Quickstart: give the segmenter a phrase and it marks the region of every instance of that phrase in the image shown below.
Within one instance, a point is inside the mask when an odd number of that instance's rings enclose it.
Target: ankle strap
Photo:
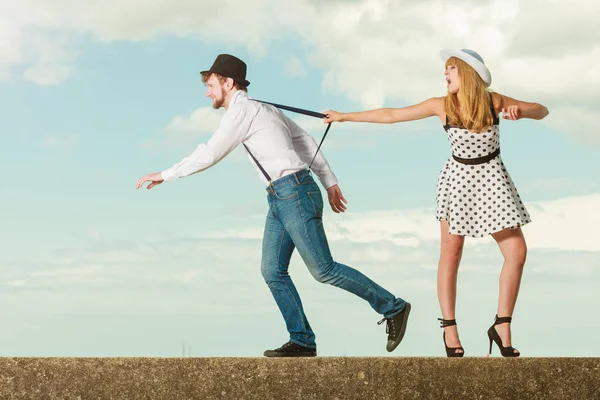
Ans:
[[[441,328],[445,327],[458,325],[457,324],[455,319],[449,320],[439,318],[437,319],[442,322],[440,322],[440,326]]]
[[[496,325],[504,323],[511,323],[512,319],[512,317],[498,317],[498,315],[495,316],[495,321],[494,325]]]

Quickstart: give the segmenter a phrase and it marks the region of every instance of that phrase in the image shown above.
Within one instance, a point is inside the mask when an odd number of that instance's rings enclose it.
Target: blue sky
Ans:
[[[0,354],[7,356],[181,356],[184,350],[193,356],[260,356],[264,349],[280,345],[287,339],[285,327],[260,273],[260,243],[267,201],[257,173],[239,148],[211,170],[148,191],[135,191],[138,177],[169,167],[210,137],[223,111],[212,111],[199,75],[219,53],[232,53],[247,61],[251,97],[320,111],[331,108],[346,111],[385,106],[402,106],[444,94],[443,65],[437,53],[443,47],[474,48],[485,58],[494,78],[493,89],[511,96],[548,105],[551,114],[543,121],[501,121],[502,157],[534,220],[524,228],[529,254],[513,326],[514,343],[525,356],[600,356],[592,335],[599,323],[591,318],[598,303],[600,248],[595,231],[600,203],[600,141],[596,132],[600,83],[593,62],[600,48],[582,22],[555,33],[550,27],[561,11],[549,9],[531,26],[536,2],[509,2],[506,10],[497,2],[444,6],[443,2],[429,1],[401,8],[391,1],[258,1],[252,5],[231,2],[216,10],[182,1],[112,3],[112,15],[93,2],[66,8],[60,1],[0,2],[0,102],[0,166],[5,173],[0,200],[0,299],[3,328],[0,337]],[[414,305],[405,341],[392,356],[443,356],[435,288],[439,227],[435,219],[435,183],[450,149],[440,122],[433,119],[397,125],[334,124],[323,148],[349,202],[347,214],[325,213],[325,222],[335,259],[355,267]],[[316,335],[321,356],[385,356],[385,329],[367,303],[338,289],[316,283],[296,254],[290,267]],[[467,356],[486,355],[486,330],[495,315],[501,255],[491,239],[467,240],[459,281],[457,317]],[[325,127],[317,120],[292,115],[319,141]],[[590,18],[585,1],[574,2],[567,11],[580,22]],[[561,71],[578,68],[577,81]],[[489,24],[481,26],[481,15],[490,15]],[[549,49],[540,38],[545,37],[556,46]]]

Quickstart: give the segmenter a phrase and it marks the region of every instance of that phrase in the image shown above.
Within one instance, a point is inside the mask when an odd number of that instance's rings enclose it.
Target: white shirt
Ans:
[[[316,141],[297,124],[273,106],[256,101],[250,100],[246,92],[238,90],[232,97],[228,108],[223,116],[219,127],[206,144],[200,144],[187,158],[160,173],[165,181],[170,181],[205,170],[218,163],[241,143],[245,144],[273,180],[301,170],[307,169],[318,147]],[[311,167],[325,189],[337,184],[337,179],[320,150]],[[248,153],[248,158],[255,168],[264,184],[268,186],[268,181]]]

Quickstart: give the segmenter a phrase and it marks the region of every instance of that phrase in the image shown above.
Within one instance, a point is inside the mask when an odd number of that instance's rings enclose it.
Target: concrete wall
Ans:
[[[318,357],[307,359],[230,358],[0,358],[0,399],[193,399],[261,399],[327,399],[331,400],[360,399],[570,399],[600,399],[600,358],[530,358],[512,359],[467,357],[463,359],[431,358],[356,358]]]

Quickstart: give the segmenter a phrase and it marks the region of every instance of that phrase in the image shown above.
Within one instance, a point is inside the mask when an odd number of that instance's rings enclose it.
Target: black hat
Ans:
[[[201,71],[201,74],[210,73],[216,73],[233,79],[234,81],[246,86],[250,85],[250,82],[245,79],[246,77],[247,66],[243,61],[236,57],[228,54],[222,54],[218,55],[209,71]]]

